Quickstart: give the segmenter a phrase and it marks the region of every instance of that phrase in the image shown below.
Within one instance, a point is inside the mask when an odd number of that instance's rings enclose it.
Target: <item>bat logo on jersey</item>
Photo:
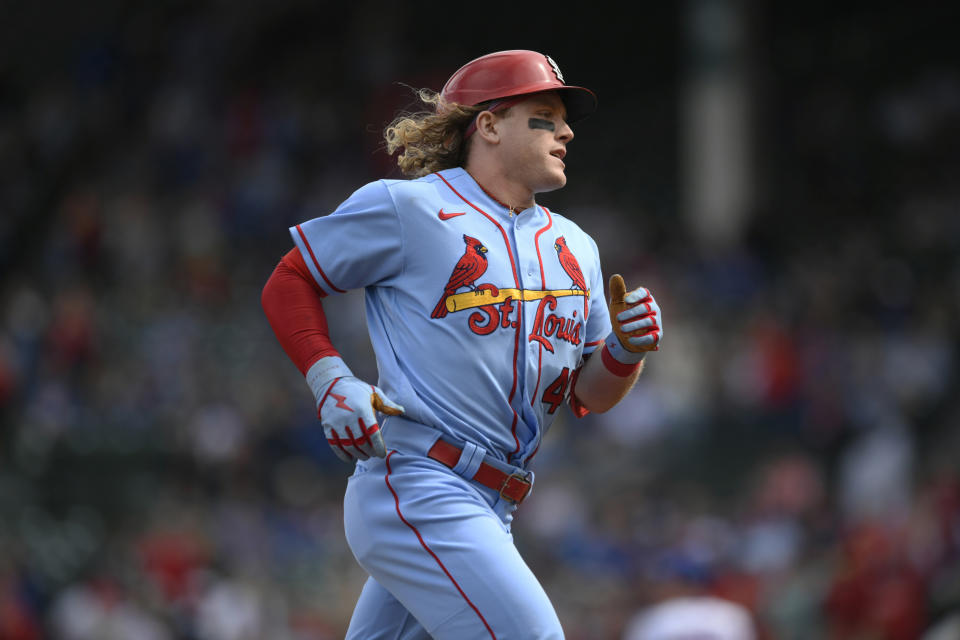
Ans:
[[[466,249],[455,266],[442,295],[430,317],[436,319],[444,318],[451,312],[474,309],[468,318],[468,328],[477,335],[488,335],[499,329],[518,329],[522,302],[534,301],[538,303],[533,319],[533,326],[527,340],[537,342],[550,352],[555,352],[551,339],[559,339],[574,345],[581,344],[580,332],[586,317],[588,292],[584,276],[577,260],[567,245],[564,236],[557,237],[554,244],[560,265],[571,282],[570,288],[554,290],[502,289],[490,283],[475,284],[487,269],[486,247],[477,239],[464,235]],[[582,297],[584,301],[584,313],[581,317],[575,309],[569,316],[557,315],[558,299],[571,296]],[[470,291],[458,293],[462,287],[470,287]]]
[[[463,238],[466,245],[465,251],[455,266],[451,275],[445,287],[444,292],[431,315],[432,318],[443,318],[448,314],[447,299],[459,289],[465,286],[476,291],[475,281],[486,271],[488,264],[486,254],[488,250],[479,240],[464,234]]]

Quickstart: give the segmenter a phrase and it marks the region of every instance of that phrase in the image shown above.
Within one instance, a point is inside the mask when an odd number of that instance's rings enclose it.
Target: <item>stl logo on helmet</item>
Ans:
[[[570,280],[570,288],[553,290],[501,288],[491,283],[476,284],[488,269],[487,248],[479,239],[464,234],[465,251],[457,262],[431,315],[432,319],[443,319],[450,313],[473,309],[467,320],[468,328],[477,335],[489,335],[498,329],[519,328],[519,302],[538,301],[533,326],[527,341],[537,341],[550,352],[555,351],[550,339],[559,339],[574,345],[580,345],[582,322],[586,319],[587,303],[590,294],[577,260],[568,247],[563,236],[558,236],[554,243],[559,264]],[[567,318],[550,312],[557,310],[558,298],[577,296],[584,298],[584,314],[581,318],[575,309]],[[469,291],[459,292],[465,286]]]
[[[562,74],[557,63],[548,55],[545,56],[551,66],[553,71],[561,83],[565,82]]]

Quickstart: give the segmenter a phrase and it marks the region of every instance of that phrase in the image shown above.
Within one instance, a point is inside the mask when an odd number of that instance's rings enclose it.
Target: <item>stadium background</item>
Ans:
[[[948,4],[770,3],[711,0],[619,6],[464,6],[284,1],[254,8],[225,2],[6,4],[0,27],[0,639],[321,639],[341,637],[363,578],[343,540],[340,499],[348,470],[325,447],[305,384],[276,343],[259,307],[259,289],[290,243],[286,226],[325,212],[366,181],[396,174],[378,139],[393,112],[411,103],[407,85],[437,88],[460,63],[494,49],[533,48],[553,55],[569,81],[596,90],[601,110],[578,126],[568,159],[569,186],[539,200],[578,221],[600,244],[605,269],[652,288],[664,310],[666,339],[639,388],[614,412],[577,421],[561,416],[537,458],[537,488],[514,522],[517,543],[554,600],[570,639],[619,638],[629,617],[675,589],[719,594],[751,608],[766,638],[919,638],[960,611],[960,406],[957,373],[960,286],[960,75],[956,55],[957,11]],[[350,293],[331,314],[333,339],[360,377],[376,376],[362,321],[362,296]]]

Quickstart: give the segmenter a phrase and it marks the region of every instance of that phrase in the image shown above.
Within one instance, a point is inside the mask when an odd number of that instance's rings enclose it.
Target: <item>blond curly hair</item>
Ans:
[[[416,94],[420,101],[432,110],[399,114],[384,130],[383,134],[388,154],[392,155],[399,150],[403,150],[396,159],[402,174],[411,177],[421,177],[440,170],[461,166],[465,162],[470,140],[464,140],[464,132],[477,113],[484,110],[484,105],[467,106],[446,102],[438,93],[428,89],[418,89]]]

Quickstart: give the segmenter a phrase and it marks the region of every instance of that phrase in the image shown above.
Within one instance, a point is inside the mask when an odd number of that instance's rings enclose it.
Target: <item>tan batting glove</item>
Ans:
[[[646,352],[659,350],[659,344],[663,334],[660,308],[650,293],[646,288],[639,287],[627,293],[624,281],[620,274],[613,274],[609,281],[610,300],[608,305],[613,331],[621,348],[634,354],[640,354],[639,358],[622,358],[626,362],[638,362]]]

